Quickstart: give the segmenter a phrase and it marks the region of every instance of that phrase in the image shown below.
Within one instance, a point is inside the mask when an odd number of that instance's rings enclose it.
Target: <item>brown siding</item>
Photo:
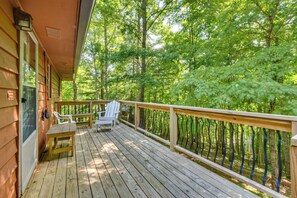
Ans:
[[[0,47],[0,125],[0,197],[16,197],[18,194],[18,148],[18,137],[19,133],[18,129],[19,125],[18,101],[19,93],[19,74],[18,35],[13,23],[13,8],[9,0],[0,0],[0,17],[1,21],[0,26],[0,39],[1,37]],[[51,115],[50,120],[42,119],[42,113],[46,107],[45,84],[44,78],[46,74],[45,70],[43,48],[39,45],[38,84],[38,111],[39,115],[38,120],[38,127],[39,157],[41,156],[46,145],[46,133],[53,122],[53,118]],[[50,113],[52,116],[54,101],[61,99],[58,95],[60,86],[59,87],[60,80],[59,76],[53,67],[51,71],[52,96],[48,101],[48,105]],[[13,100],[8,100],[8,92],[13,93],[14,97]]]
[[[58,95],[58,88],[60,88],[56,85],[60,79],[59,76],[53,67],[52,63],[51,65],[52,69],[51,70],[51,77],[50,75],[51,81],[52,96],[51,98],[47,97],[46,93],[45,93],[47,90],[45,82],[45,75],[48,79],[47,72],[48,71],[45,71],[45,62],[42,47],[41,49],[41,45],[39,48],[39,68],[38,74],[39,72],[38,79],[39,83],[38,96],[38,111],[39,115],[38,122],[38,129],[39,135],[38,133],[39,151],[39,157],[41,157],[46,145],[46,133],[54,121],[54,119],[52,115],[54,101],[57,101],[61,99]],[[51,115],[49,119],[42,119],[42,112],[45,110],[46,106],[46,98],[48,98],[47,104],[50,115]],[[46,63],[48,60],[47,58]]]
[[[18,163],[17,165],[18,153],[18,103],[18,61],[18,46],[17,31],[13,25],[12,16],[12,7],[7,0],[0,0],[0,16],[1,20],[0,27],[0,36],[1,40],[0,45],[0,116],[1,114],[0,123],[0,193],[0,197],[17,197],[17,171]],[[8,100],[8,92],[13,93],[14,96],[12,100]]]

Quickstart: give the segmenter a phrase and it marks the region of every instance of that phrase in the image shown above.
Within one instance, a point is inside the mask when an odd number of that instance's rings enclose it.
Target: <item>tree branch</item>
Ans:
[[[255,4],[263,14],[267,16],[268,14],[263,8],[262,6],[261,8],[261,6],[258,1],[259,0],[253,0],[253,1]]]
[[[169,5],[170,4],[172,3],[172,0],[170,2],[165,5],[162,9],[155,12],[148,17],[147,21],[149,21],[149,20],[152,16],[156,15],[157,16],[153,19],[152,20],[150,24],[148,24],[148,26],[147,30],[149,30],[155,22],[160,16],[167,8]]]

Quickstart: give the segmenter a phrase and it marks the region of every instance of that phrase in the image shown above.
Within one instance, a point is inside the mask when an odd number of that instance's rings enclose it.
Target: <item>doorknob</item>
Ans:
[[[25,103],[27,100],[28,99],[22,98],[21,99],[21,103]]]

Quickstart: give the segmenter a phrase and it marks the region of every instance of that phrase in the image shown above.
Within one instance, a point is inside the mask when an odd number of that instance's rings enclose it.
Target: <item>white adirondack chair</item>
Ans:
[[[120,103],[116,101],[112,101],[106,105],[106,109],[107,110],[98,112],[99,120],[96,120],[95,125],[96,125],[96,129],[98,130],[98,126],[101,125],[110,125],[115,127],[118,119],[119,111],[120,107]],[[102,114],[105,112],[104,117]]]
[[[53,112],[53,113],[57,120],[58,124],[74,123],[76,123],[76,122],[72,120],[72,115],[61,115],[57,112]],[[61,120],[67,120],[69,121],[64,121],[64,122]]]

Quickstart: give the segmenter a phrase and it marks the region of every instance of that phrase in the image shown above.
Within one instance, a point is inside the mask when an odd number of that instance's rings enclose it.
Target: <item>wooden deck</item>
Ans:
[[[37,167],[23,196],[24,198],[39,197],[69,197],[73,198],[78,197],[154,197],[230,197],[256,197],[256,196],[223,178],[198,165],[190,160],[176,153],[172,152],[166,147],[122,124],[121,124],[109,132],[94,132],[90,129],[86,127],[79,127],[76,134],[75,153],[73,157],[67,156],[67,153],[59,154],[53,156],[53,160],[48,161],[46,157]]]

